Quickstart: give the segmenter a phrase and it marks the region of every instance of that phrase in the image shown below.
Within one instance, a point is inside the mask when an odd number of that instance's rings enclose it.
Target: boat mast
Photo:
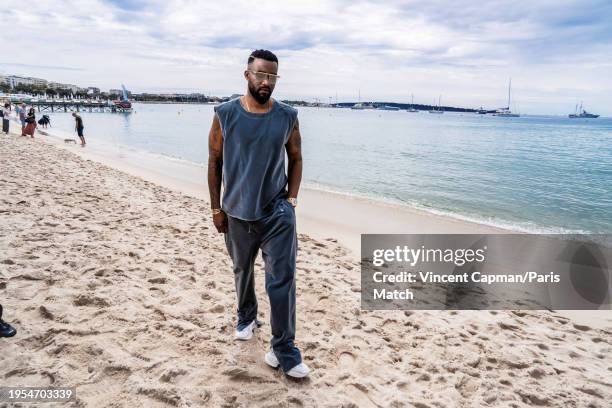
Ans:
[[[508,98],[508,110],[510,110],[511,100],[511,77],[509,81]]]

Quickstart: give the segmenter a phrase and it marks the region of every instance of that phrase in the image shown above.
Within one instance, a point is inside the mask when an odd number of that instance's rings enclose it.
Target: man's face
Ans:
[[[249,92],[258,103],[263,104],[267,102],[272,95],[275,85],[275,81],[268,78],[257,78],[258,74],[253,74],[253,72],[266,73],[276,75],[278,71],[278,63],[258,58],[254,58],[256,59],[247,67],[247,71],[245,71],[245,78],[247,79]]]

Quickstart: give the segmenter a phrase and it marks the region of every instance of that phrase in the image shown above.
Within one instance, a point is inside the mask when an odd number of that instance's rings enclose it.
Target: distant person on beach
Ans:
[[[84,128],[83,123],[83,121],[80,115],[74,112],[73,111],[72,115],[75,119],[75,130],[77,133],[81,141],[81,146],[85,147],[85,141],[83,133]]]
[[[11,325],[7,323],[2,319],[3,309],[2,305],[0,303],[0,337],[11,337],[15,336],[16,332],[16,331]]]
[[[28,135],[32,137],[30,138],[34,138],[34,136],[35,130],[37,126],[35,112],[35,110],[32,106],[28,112],[27,116],[25,120],[26,124],[23,136],[27,136]]]
[[[296,326],[296,287],[295,280],[297,249],[296,220],[295,208],[302,175],[301,139],[297,117],[297,110],[271,98],[278,76],[278,59],[271,51],[257,49],[249,57],[244,76],[248,84],[246,95],[216,106],[209,138],[208,180],[214,225],[220,233],[224,233],[228,252],[232,260],[238,307],[238,320],[235,338],[239,340],[249,340],[258,326],[257,316],[258,306],[254,285],[254,263],[260,249],[265,263],[265,284],[271,307],[271,350],[265,354],[265,362],[272,367],[280,367],[288,376],[300,378],[308,375],[310,370],[303,362],[299,349],[294,345]],[[285,173],[285,153],[288,158],[288,174]],[[223,201],[221,204],[221,185],[223,181]]]
[[[16,107],[16,113],[21,123],[21,136],[25,136],[26,118],[26,107],[25,103],[20,104],[22,105]]]
[[[9,131],[10,119],[10,113],[11,113],[10,109],[10,105],[9,103],[5,103],[4,107],[2,109],[2,132],[3,132],[8,135]]]

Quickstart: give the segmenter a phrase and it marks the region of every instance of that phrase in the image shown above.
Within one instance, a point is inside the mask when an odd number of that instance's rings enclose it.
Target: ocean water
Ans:
[[[520,231],[539,232],[612,233],[612,118],[574,119],[558,117],[536,117],[502,118],[485,115],[449,113],[434,115],[424,112],[384,111],[319,108],[299,108],[304,164],[304,184],[312,187],[415,207],[436,213]],[[213,112],[212,105],[154,104],[135,104],[133,114],[82,113],[89,144],[100,142],[119,147],[125,146],[202,164],[207,162],[207,139]],[[74,122],[69,113],[52,113],[52,126],[68,131],[73,130]]]

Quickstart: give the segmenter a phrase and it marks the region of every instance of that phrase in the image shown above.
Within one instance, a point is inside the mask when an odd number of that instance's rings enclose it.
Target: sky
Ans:
[[[441,95],[442,105],[451,106],[498,108],[506,105],[508,82],[512,77],[512,109],[524,114],[568,114],[582,100],[589,111],[612,117],[612,1],[531,0],[495,1],[428,0],[414,1],[277,1],[257,0],[191,1],[179,0],[145,1],[136,0],[78,1],[35,0],[28,2],[10,2],[0,9],[1,42],[0,73],[33,76],[81,86],[94,86],[106,90],[124,85],[133,92],[202,92],[208,95],[225,96],[246,91],[243,75],[249,53],[258,48],[270,49],[279,57],[279,78],[274,94],[275,98],[328,101],[367,101],[410,102],[432,104]]]

